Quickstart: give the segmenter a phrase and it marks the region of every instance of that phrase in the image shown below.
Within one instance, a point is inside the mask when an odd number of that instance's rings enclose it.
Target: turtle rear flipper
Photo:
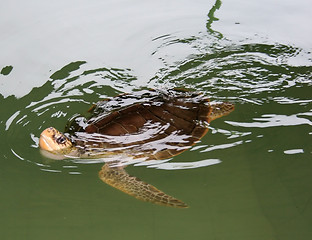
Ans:
[[[108,184],[113,187],[118,189],[140,200],[150,202],[161,205],[180,208],[186,208],[188,207],[184,202],[166,194],[155,187],[138,179],[138,178],[131,176],[121,167],[111,167],[106,163],[102,168],[102,169],[99,173],[99,178],[104,182]]]

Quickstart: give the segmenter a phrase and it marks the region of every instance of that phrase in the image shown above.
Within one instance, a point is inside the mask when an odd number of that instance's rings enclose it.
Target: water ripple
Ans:
[[[312,54],[295,47],[283,45],[247,44],[241,45],[232,45],[211,49],[209,53],[193,55],[188,59],[175,66],[168,69],[163,69],[158,74],[151,82],[159,82],[167,84],[178,85],[196,89],[200,89],[213,96],[236,96],[239,100],[244,101],[245,99],[252,100],[251,97],[255,97],[265,93],[273,94],[272,93],[304,84],[311,86],[312,68],[311,61],[305,61],[306,65],[300,65],[296,64],[303,55],[307,57]]]
[[[267,114],[263,115],[259,118],[253,118],[254,121],[249,123],[245,122],[226,121],[226,123],[236,126],[250,128],[264,128],[270,127],[289,126],[305,125],[306,124],[312,126],[312,121],[309,120],[305,118],[299,117],[298,118],[299,115],[304,116],[304,115],[311,116],[311,112],[307,112],[309,113],[301,113],[288,116],[284,115],[271,114]]]
[[[43,171],[56,172],[66,171],[70,174],[79,174],[79,171],[71,171],[67,167],[48,165],[41,166],[42,160],[38,152],[38,136],[43,129],[52,125],[62,130],[67,120],[78,113],[83,114],[93,104],[99,100],[125,92],[131,92],[149,88],[167,89],[177,87],[184,87],[201,92],[215,101],[228,101],[236,103],[237,107],[231,120],[225,120],[225,124],[220,124],[216,129],[214,122],[210,127],[209,139],[204,138],[202,142],[193,147],[191,151],[204,160],[182,163],[172,162],[155,163],[151,162],[146,163],[151,167],[170,170],[200,167],[218,163],[218,158],[210,158],[209,154],[213,155],[215,151],[232,149],[251,142],[256,142],[265,139],[265,135],[257,133],[254,129],[285,126],[312,125],[310,89],[312,91],[312,66],[309,53],[299,48],[278,44],[234,44],[224,40],[215,42],[207,47],[207,36],[182,38],[172,34],[168,34],[152,39],[159,44],[152,55],[162,59],[165,67],[160,69],[153,78],[139,81],[131,69],[110,68],[101,66],[93,67],[85,61],[71,62],[52,74],[46,83],[40,87],[34,89],[27,95],[19,99],[11,97],[0,99],[3,105],[12,105],[3,115],[3,119],[0,123],[4,131],[5,143],[11,151],[3,155],[7,157],[11,153],[15,158],[31,162],[40,167]],[[173,62],[162,56],[168,47],[177,46],[187,46],[190,51],[188,58],[183,57],[179,60],[175,57]],[[72,161],[73,166],[82,163],[103,163],[101,159],[97,161]],[[284,107],[298,105],[295,111],[290,112]],[[270,111],[266,110],[269,106],[275,107]],[[26,138],[19,133],[26,133]],[[233,143],[230,139],[237,139]],[[144,163],[137,163],[140,167]]]

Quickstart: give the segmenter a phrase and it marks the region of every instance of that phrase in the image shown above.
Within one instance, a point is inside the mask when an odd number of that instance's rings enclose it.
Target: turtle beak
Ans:
[[[73,145],[72,144],[68,138],[63,135],[65,134],[63,134],[54,128],[52,127],[46,129],[41,133],[39,141],[39,145],[41,149],[46,151],[53,152],[59,152],[69,148]]]
[[[53,137],[55,130],[57,131],[57,130],[51,127],[46,129],[41,133],[39,141],[39,145],[42,150],[45,150],[51,152],[55,150],[56,150],[56,144]]]

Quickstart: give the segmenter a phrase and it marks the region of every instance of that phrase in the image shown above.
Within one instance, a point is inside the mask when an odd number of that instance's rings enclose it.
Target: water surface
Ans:
[[[311,3],[307,1],[244,2],[240,1],[130,1],[55,1],[51,2],[14,0],[4,4],[0,11],[1,46],[0,67],[0,171],[2,196],[0,202],[1,210],[0,225],[1,239],[104,239],[232,239],[311,239],[312,207],[311,175],[312,101],[312,69],[310,16]],[[189,209],[173,209],[141,202],[105,185],[97,177],[102,163],[71,161],[50,161],[41,156],[38,150],[38,138],[42,130],[50,126],[63,130],[67,120],[77,113],[85,113],[91,105],[99,100],[126,92],[132,92],[150,88],[185,87],[202,92],[213,101],[228,101],[236,104],[236,111],[211,123],[209,133],[193,148],[165,163],[143,163],[127,166],[128,171],[191,205]]]

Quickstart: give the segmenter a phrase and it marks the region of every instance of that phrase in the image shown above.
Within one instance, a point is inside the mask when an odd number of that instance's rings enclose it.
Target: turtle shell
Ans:
[[[126,152],[133,157],[143,157],[148,160],[155,159],[166,159],[181,153],[190,147],[202,138],[208,131],[209,116],[211,112],[211,108],[208,99],[202,95],[186,91],[176,90],[171,90],[165,93],[157,91],[143,91],[132,94],[126,94],[101,101],[92,107],[90,111],[93,116],[80,129],[80,133],[76,133],[75,141],[77,146],[81,146],[84,151],[95,152]]]

